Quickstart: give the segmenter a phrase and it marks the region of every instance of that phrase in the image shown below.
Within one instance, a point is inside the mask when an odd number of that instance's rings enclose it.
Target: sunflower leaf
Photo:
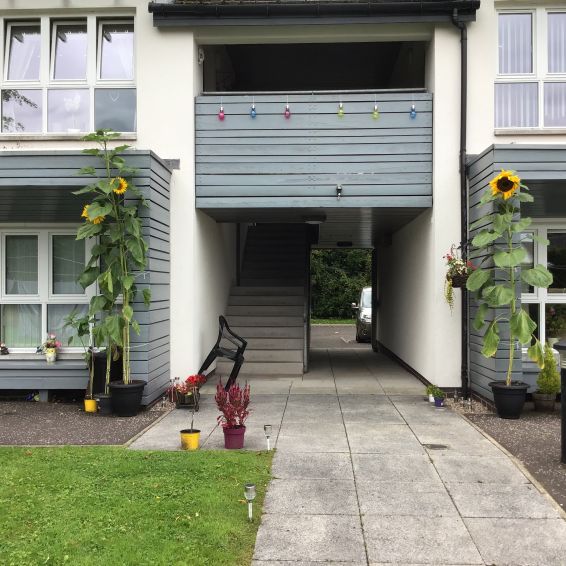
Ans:
[[[536,234],[532,233],[530,235],[534,241],[541,244],[545,246],[548,246],[550,242],[549,241],[548,239],[541,237]]]
[[[513,232],[518,233],[523,231],[531,225],[532,221],[532,219],[528,217],[524,217],[526,218],[522,218],[515,223],[513,224],[511,228]]]
[[[475,229],[485,225],[492,221],[493,218],[496,213],[490,213],[481,217],[470,225],[469,229],[471,230],[475,230]]]
[[[500,339],[499,334],[499,330],[498,325],[496,321],[492,321],[488,327],[484,335],[483,339],[484,343],[481,352],[484,357],[493,357],[497,351]]]
[[[520,202],[527,203],[534,202],[534,200],[533,196],[527,193],[521,192],[517,192],[516,196]]]
[[[485,303],[481,303],[474,319],[473,324],[474,329],[479,331],[485,323],[485,317],[489,309],[488,305]]]
[[[540,369],[544,368],[544,353],[542,345],[538,339],[535,339],[534,344],[528,348],[528,354],[531,360],[537,364]]]
[[[533,321],[525,310],[520,309],[512,315],[510,319],[510,327],[511,331],[519,340],[522,345],[526,344],[530,342],[533,333],[537,326],[535,322]]]
[[[552,284],[553,280],[553,276],[546,267],[538,263],[534,268],[523,270],[521,272],[521,280],[530,285],[536,287],[548,288]]]
[[[513,290],[508,286],[500,284],[501,285],[494,285],[483,288],[482,297],[490,307],[499,307],[507,305],[511,303],[515,296]]]
[[[493,258],[496,265],[501,268],[506,268],[515,267],[521,264],[524,259],[526,258],[527,254],[526,250],[521,246],[513,249],[509,252],[503,251],[499,251],[495,252]]]
[[[472,243],[476,247],[481,248],[486,247],[493,242],[499,238],[502,234],[485,229],[478,234],[473,238]]]
[[[466,283],[467,290],[472,291],[477,291],[488,281],[490,277],[490,272],[483,269],[478,268],[470,275]]]
[[[495,232],[501,234],[511,226],[512,220],[512,212],[506,212],[503,214],[495,214],[493,218],[493,227]]]

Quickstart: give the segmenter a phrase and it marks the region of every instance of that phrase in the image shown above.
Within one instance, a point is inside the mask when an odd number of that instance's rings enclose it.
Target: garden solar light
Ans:
[[[560,357],[561,379],[561,462],[566,464],[566,395],[565,397],[566,389],[566,341],[562,341],[555,344],[554,347],[559,353]]]
[[[270,439],[272,432],[272,425],[268,424],[267,424],[265,425],[264,426],[264,431],[267,441],[267,449],[269,452],[270,448]]]
[[[248,503],[248,517],[249,521],[253,521],[253,502],[256,496],[256,488],[255,484],[247,483],[249,484],[245,484],[245,490],[244,494],[246,499]]]

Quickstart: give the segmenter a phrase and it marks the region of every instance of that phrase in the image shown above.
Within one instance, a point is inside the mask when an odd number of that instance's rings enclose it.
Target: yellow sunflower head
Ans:
[[[502,170],[500,174],[499,174],[489,182],[493,196],[501,196],[505,200],[509,200],[520,187],[520,178],[512,171]]]
[[[94,224],[99,224],[103,222],[105,218],[104,216],[98,216],[91,220],[88,213],[88,209],[89,205],[85,205],[82,212],[81,217],[85,218],[87,222],[90,222]]]
[[[128,188],[128,184],[127,182],[124,178],[118,177],[114,180],[118,182],[118,187],[114,189],[113,188],[114,193],[120,195],[124,194],[127,190]]]

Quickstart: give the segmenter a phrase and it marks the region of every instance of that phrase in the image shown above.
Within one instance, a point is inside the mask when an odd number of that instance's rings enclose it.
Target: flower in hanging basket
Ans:
[[[449,253],[443,256],[446,261],[447,268],[445,286],[445,298],[452,311],[454,304],[453,288],[460,288],[464,287],[469,276],[476,268],[471,261],[462,258],[458,248],[452,245]]]

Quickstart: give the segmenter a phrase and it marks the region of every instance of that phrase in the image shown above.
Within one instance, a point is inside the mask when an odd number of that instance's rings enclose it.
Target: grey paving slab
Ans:
[[[247,422],[244,440],[244,450],[259,451],[263,451],[267,450],[267,441],[262,425]],[[224,435],[222,427],[219,426],[205,439],[201,443],[202,450],[219,450],[224,449]],[[278,425],[272,425],[272,435],[270,443],[270,449],[276,448],[277,439],[279,430]]]
[[[307,515],[303,516],[295,515],[272,515],[268,514],[263,516],[261,524],[258,531],[254,555],[254,560],[273,560],[320,561],[365,562],[365,556],[364,544],[359,516],[349,515]]]
[[[559,518],[558,512],[550,505],[548,500],[532,484],[516,485],[447,483],[446,487],[462,517],[522,518]]]
[[[467,518],[463,520],[487,564],[497,564],[497,566],[511,565],[540,566],[564,566],[566,562],[566,522],[561,519],[516,519],[494,518]]]
[[[351,453],[358,453],[395,454],[399,455],[406,454],[424,454],[424,449],[412,432],[409,427],[404,424],[386,424],[375,426],[369,426],[364,423],[355,422],[353,423],[347,422],[346,427]]]
[[[483,564],[483,561],[462,520],[457,517],[432,517],[364,515],[363,520],[363,527],[370,564],[379,562],[408,564],[412,563],[425,564]]]
[[[274,457],[272,468],[272,474],[274,478],[305,479],[353,479],[353,471],[349,453],[285,453],[278,451]]]
[[[506,456],[499,457],[483,456],[471,456],[460,454],[437,452],[431,454],[431,458],[440,476],[444,482],[477,483],[508,484],[523,484],[530,482]]]
[[[291,423],[287,424],[284,420],[277,443],[278,450],[285,452],[308,452],[313,453],[342,452],[346,453],[349,452],[349,448],[344,428],[334,424],[327,424],[306,425],[303,423]]]
[[[363,515],[369,514],[401,516],[450,517],[458,516],[458,512],[445,488],[441,482],[410,482],[398,483],[357,481],[357,488],[360,510]]]
[[[353,480],[287,479],[275,479],[270,482],[264,505],[264,513],[304,515],[320,514],[329,515],[359,515],[359,511],[355,485]]]
[[[312,561],[304,562],[306,561],[275,561],[253,560],[251,566],[320,566],[321,562],[319,561],[314,562]],[[347,562],[339,561],[341,562],[332,561],[330,566],[366,566],[368,562]],[[323,564],[329,562],[322,562]]]
[[[355,405],[351,404],[346,404],[341,402],[342,415],[345,423],[364,423],[367,425],[378,426],[392,424],[406,424],[404,420],[394,406],[390,404],[375,404],[377,403]]]
[[[438,483],[441,481],[434,467],[426,455],[366,454],[352,454],[352,459],[355,477],[359,481],[373,481],[398,483],[403,482],[422,481]]]

